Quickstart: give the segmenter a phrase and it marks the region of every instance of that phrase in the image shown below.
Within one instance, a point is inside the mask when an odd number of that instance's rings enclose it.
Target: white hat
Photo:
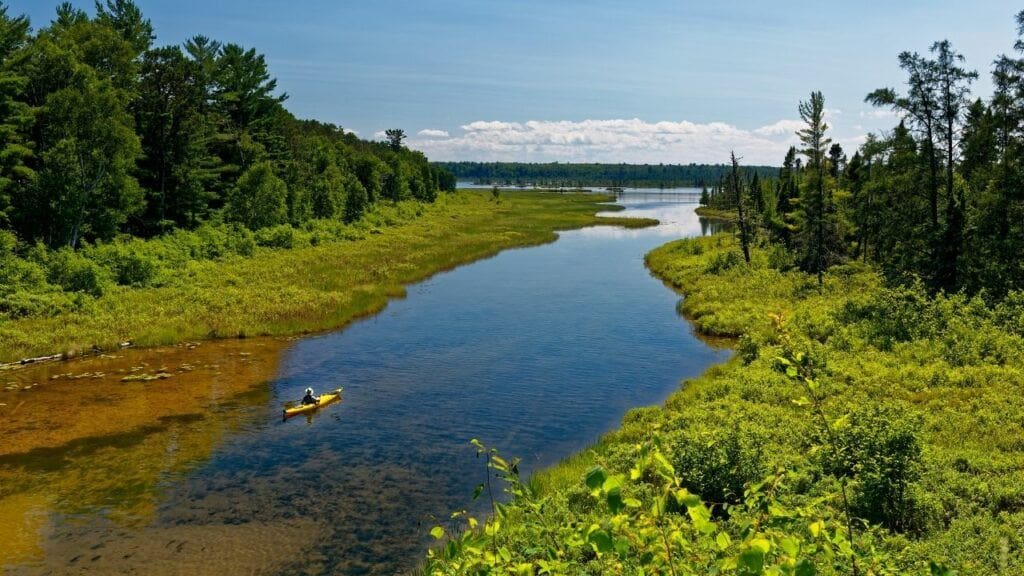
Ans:
[[[307,387],[305,391],[307,394],[311,394],[313,393],[313,389],[311,387]]]

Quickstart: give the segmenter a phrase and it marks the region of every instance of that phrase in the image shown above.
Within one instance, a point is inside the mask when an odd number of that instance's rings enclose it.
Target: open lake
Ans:
[[[619,195],[626,215],[658,218],[662,225],[638,231],[603,226],[566,232],[552,244],[504,252],[409,287],[408,297],[391,303],[384,311],[336,332],[300,339],[211,342],[162,350],[125,351],[115,355],[0,374],[0,403],[17,408],[0,428],[0,574],[74,573],[195,574],[392,574],[414,568],[430,543],[429,528],[453,510],[469,507],[474,486],[483,481],[483,468],[468,441],[477,438],[508,456],[521,456],[526,474],[580,450],[617,425],[629,408],[661,403],[681,382],[724,360],[728,353],[700,341],[675,311],[679,296],[647,273],[644,253],[674,238],[709,232],[694,212],[694,197],[655,192]],[[308,385],[320,392],[345,386],[344,400],[308,417],[280,420],[282,403],[299,397]],[[149,382],[122,381],[126,375],[151,372],[158,367],[175,377]]]

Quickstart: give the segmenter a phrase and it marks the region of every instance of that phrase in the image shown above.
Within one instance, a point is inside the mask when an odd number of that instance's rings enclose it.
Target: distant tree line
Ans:
[[[642,164],[561,163],[475,162],[435,162],[434,165],[453,174],[457,179],[483,185],[513,185],[547,187],[577,187],[582,186],[667,188],[672,187],[699,186],[719,181],[731,169],[726,165],[691,164],[686,165]],[[776,168],[766,167],[746,167],[747,171],[759,173],[763,176],[774,175]]]
[[[64,2],[50,24],[34,32],[25,16],[14,16],[0,3],[0,231],[13,231],[21,244],[76,248],[83,242],[107,241],[120,234],[149,237],[181,228],[192,229],[210,220],[256,229],[285,224],[296,226],[313,219],[356,220],[374,201],[412,199],[430,202],[440,190],[454,189],[454,177],[402,145],[403,131],[391,131],[388,142],[366,142],[334,125],[297,119],[282,106],[288,95],[280,92],[263,56],[254,50],[197,35],[182,45],[155,47],[153,26],[131,0],[97,1],[95,17]]]
[[[995,91],[991,99],[972,98],[970,88],[978,73],[965,67],[964,58],[945,40],[934,43],[927,54],[904,52],[897,59],[907,78],[903,89],[882,88],[867,94],[866,103],[894,111],[900,120],[892,130],[871,136],[851,157],[827,136],[823,94],[816,92],[798,108],[806,127],[799,131],[800,147],[790,149],[775,176],[765,179],[761,170],[744,170],[745,176],[719,178],[703,193],[702,202],[710,207],[738,212],[745,241],[772,243],[784,248],[797,267],[818,274],[833,264],[859,259],[877,264],[889,280],[899,283],[921,283],[933,291],[978,293],[991,301],[1024,289],[1024,76],[1024,11],[1017,15],[1018,35],[1013,54],[997,57],[992,72]]]

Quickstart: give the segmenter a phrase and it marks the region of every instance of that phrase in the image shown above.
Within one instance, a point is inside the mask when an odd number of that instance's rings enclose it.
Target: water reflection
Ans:
[[[235,343],[199,363],[184,355],[135,356],[118,365],[73,364],[77,373],[172,374],[171,378],[140,382],[70,380],[21,393],[36,403],[11,422],[0,423],[4,438],[20,438],[0,461],[0,507],[16,535],[0,533],[4,569],[11,575],[71,571],[84,573],[391,574],[414,567],[428,544],[427,528],[452,510],[474,505],[469,496],[483,477],[468,440],[476,437],[510,455],[522,456],[526,472],[579,450],[616,425],[629,407],[662,402],[683,377],[695,376],[726,354],[700,342],[674,312],[677,296],[645,271],[643,254],[670,238],[703,232],[692,203],[623,197],[627,215],[657,217],[663,224],[647,229],[592,228],[564,233],[556,244],[511,251],[434,277],[409,289],[408,297],[345,330],[299,341],[278,355],[282,343]],[[345,386],[345,400],[306,419],[280,420],[282,403],[299,398],[308,385],[320,392]],[[66,411],[53,418],[44,407],[70,390]],[[32,430],[58,429],[38,446]],[[248,346],[270,346],[255,354]],[[270,386],[258,383],[276,373]]]
[[[701,236],[707,236],[723,232],[731,232],[735,230],[735,225],[734,223],[716,219],[700,217]]]

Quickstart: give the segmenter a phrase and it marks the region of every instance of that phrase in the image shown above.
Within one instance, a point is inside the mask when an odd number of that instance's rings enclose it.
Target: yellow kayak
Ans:
[[[343,388],[339,388],[333,391],[325,393],[317,397],[317,402],[313,404],[299,405],[294,407],[284,408],[283,415],[284,419],[300,414],[312,412],[324,406],[341,400]]]

